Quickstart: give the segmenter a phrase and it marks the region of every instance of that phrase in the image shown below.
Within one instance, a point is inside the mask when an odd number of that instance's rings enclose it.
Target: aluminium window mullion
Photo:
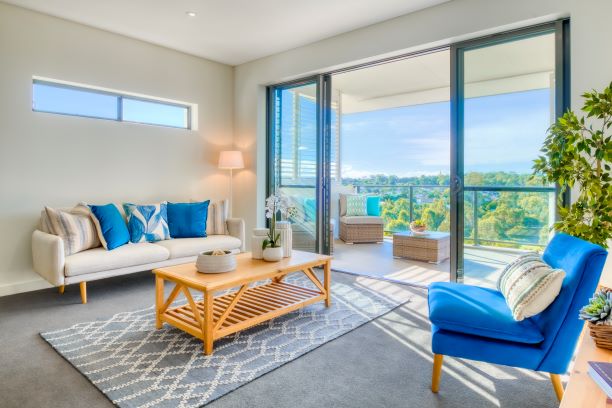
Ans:
[[[123,122],[123,96],[121,95],[117,95],[117,121]]]

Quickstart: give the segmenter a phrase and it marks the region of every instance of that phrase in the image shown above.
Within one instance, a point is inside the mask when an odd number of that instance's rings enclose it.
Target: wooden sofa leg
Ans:
[[[87,282],[83,281],[79,283],[80,288],[80,292],[83,305],[87,303],[87,292],[86,283]]]
[[[439,389],[443,359],[443,355],[439,354],[434,354],[434,356],[432,378],[431,388],[432,392],[437,393]]]
[[[550,373],[550,377],[555,393],[559,402],[563,399],[564,391],[560,376],[557,374]]]
[[[61,285],[58,287],[58,291],[60,295],[64,294],[65,289],[65,285]]]

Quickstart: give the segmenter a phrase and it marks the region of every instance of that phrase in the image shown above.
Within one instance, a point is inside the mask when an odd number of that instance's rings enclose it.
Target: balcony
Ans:
[[[464,227],[464,282],[481,286],[494,287],[499,273],[504,266],[518,255],[527,251],[542,250],[547,242],[555,211],[555,191],[554,187],[534,186],[465,186],[463,229]],[[331,191],[338,191],[377,195],[381,196],[382,215],[385,222],[385,241],[381,244],[360,244],[348,245],[339,240],[335,240],[334,253],[334,268],[341,271],[370,275],[425,285],[437,281],[448,281],[450,274],[449,260],[436,264],[392,257],[392,233],[408,230],[410,221],[423,218],[431,231],[448,231],[450,226],[450,208],[449,187],[445,185],[391,185],[355,184],[336,188]]]

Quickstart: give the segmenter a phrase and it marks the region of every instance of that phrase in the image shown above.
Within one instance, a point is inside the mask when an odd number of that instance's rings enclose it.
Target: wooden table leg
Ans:
[[[212,354],[213,348],[213,341],[214,343],[213,334],[213,293],[211,292],[205,292],[204,305],[204,317],[202,325],[203,325],[204,343],[204,354],[208,355]]]
[[[273,278],[272,277],[273,282],[279,283],[282,282],[286,275],[287,274],[282,274],[284,275],[277,276]]]
[[[164,279],[156,274],[155,282],[156,280],[156,328],[161,329],[163,324],[161,318],[161,314],[164,303]]]
[[[325,303],[326,307],[330,307],[331,303],[331,262],[329,259],[324,265],[324,286],[326,293]]]

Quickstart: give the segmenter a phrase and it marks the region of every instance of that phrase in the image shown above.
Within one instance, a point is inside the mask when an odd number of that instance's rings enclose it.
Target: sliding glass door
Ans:
[[[558,36],[562,35],[562,23],[559,23],[457,45],[452,50],[455,61],[453,103],[453,192],[451,213],[454,243],[451,269],[456,280],[477,285],[494,287],[500,272],[507,263],[525,251],[542,250],[548,242],[552,225],[555,221],[556,189],[554,185],[546,185],[531,176],[533,160],[537,158],[548,128],[556,118],[560,110],[557,105],[565,100],[556,93],[563,92],[562,47],[558,46]]]
[[[296,210],[296,214],[290,218],[293,234],[293,248],[306,251],[327,253],[329,249],[328,233],[329,223],[322,222],[328,217],[329,201],[326,197],[326,186],[329,179],[329,168],[326,164],[325,154],[329,151],[324,140],[329,139],[329,132],[324,125],[325,113],[325,104],[322,91],[325,86],[325,77],[315,77],[310,79],[269,87],[268,92],[268,194],[275,193],[285,196]]]
[[[508,262],[525,251],[542,250],[550,238],[550,228],[556,217],[556,187],[531,177],[531,169],[550,125],[569,105],[568,83],[569,79],[569,20],[552,23],[455,44],[448,49],[433,50],[370,66],[362,66],[268,87],[268,193],[276,192],[288,198],[298,213],[291,217],[294,248],[328,254],[333,238],[331,225],[339,225],[339,193],[376,195],[384,198],[378,208],[388,231],[375,257],[391,257],[392,233],[407,228],[411,221],[422,220],[433,234],[447,239],[450,228],[450,250],[441,256],[442,265],[403,265],[402,269],[431,270],[449,280],[494,287],[500,271]],[[351,161],[352,147],[349,137],[365,139],[358,151],[364,164],[358,168]],[[450,155],[443,135],[447,136],[450,116]],[[357,245],[353,249],[361,255],[370,247]],[[448,163],[450,157],[450,176],[440,164]],[[385,178],[383,172],[391,166],[393,174]],[[342,260],[340,241],[335,253]],[[388,148],[390,152],[377,157],[382,148]],[[330,209],[330,197],[334,197],[332,213]]]

